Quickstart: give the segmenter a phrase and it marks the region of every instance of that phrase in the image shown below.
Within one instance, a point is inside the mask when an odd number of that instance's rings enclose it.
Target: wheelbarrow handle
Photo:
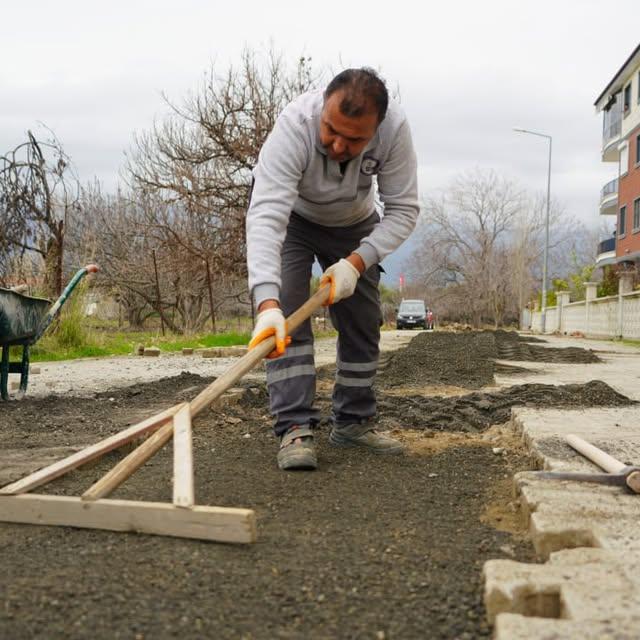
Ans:
[[[34,342],[40,338],[59,313],[61,308],[71,293],[83,277],[88,273],[96,273],[99,269],[97,265],[93,264],[89,264],[77,271],[62,293],[42,320],[35,335]]]

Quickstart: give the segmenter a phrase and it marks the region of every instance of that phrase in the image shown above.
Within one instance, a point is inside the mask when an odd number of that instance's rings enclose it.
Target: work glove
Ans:
[[[343,258],[326,269],[322,275],[320,282],[321,286],[329,282],[331,285],[329,297],[324,306],[331,305],[341,300],[350,296],[354,293],[360,273],[350,262]]]
[[[275,335],[276,341],[276,348],[266,357],[272,359],[284,354],[286,346],[291,342],[290,336],[286,336],[286,325],[284,316],[280,308],[269,308],[259,313],[257,317],[251,340],[248,346],[249,351],[269,337]]]

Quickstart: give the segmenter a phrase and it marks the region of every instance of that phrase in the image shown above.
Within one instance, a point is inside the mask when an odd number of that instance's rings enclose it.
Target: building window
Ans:
[[[640,72],[638,72],[637,81],[638,88],[637,93],[638,94],[637,99],[637,100],[640,105]]]
[[[623,112],[625,116],[630,111],[631,105],[631,91],[632,87],[630,83],[624,88],[623,101]]]
[[[626,218],[626,205],[620,208],[618,223],[618,238],[625,236]]]
[[[633,227],[634,231],[640,231],[640,198],[634,199],[633,212]]]
[[[620,176],[623,176],[627,174],[629,169],[629,147],[627,142],[626,142],[619,146],[620,154]]]
[[[636,139],[636,158],[635,156],[636,165],[640,165],[640,135],[638,135]]]

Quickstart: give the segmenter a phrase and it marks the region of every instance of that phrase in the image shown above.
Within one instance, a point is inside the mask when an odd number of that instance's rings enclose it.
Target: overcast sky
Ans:
[[[101,2],[62,0],[57,2],[0,0],[0,154],[24,140],[26,130],[44,123],[54,131],[73,160],[82,182],[98,177],[109,190],[115,187],[123,157],[134,131],[143,131],[167,111],[160,94],[164,92],[176,102],[197,86],[213,62],[221,70],[238,61],[243,47],[267,48],[270,41],[293,62],[302,52],[313,57],[315,67],[370,66],[380,69],[390,86],[398,85],[413,131],[419,163],[421,193],[444,186],[456,173],[472,167],[491,167],[535,190],[546,189],[547,147],[544,139],[511,132],[516,125],[553,135],[552,192],[572,215],[591,225],[599,225],[598,202],[600,187],[615,175],[617,169],[600,161],[601,117],[596,115],[592,103],[640,40],[638,0],[568,2],[564,0],[423,2],[395,0],[360,2],[243,2],[139,0]]]

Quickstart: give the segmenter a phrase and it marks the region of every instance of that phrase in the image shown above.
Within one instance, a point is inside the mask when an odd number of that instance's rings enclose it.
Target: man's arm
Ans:
[[[362,260],[365,268],[380,262],[401,245],[415,228],[420,209],[418,198],[417,175],[417,162],[408,122],[404,120],[397,131],[395,139],[392,145],[389,157],[378,175],[378,189],[381,200],[384,204],[384,217],[369,236],[363,239],[356,252]]]
[[[278,306],[280,294],[281,250],[291,212],[298,194],[298,186],[307,163],[308,152],[305,142],[286,114],[281,114],[260,153],[258,163],[254,171],[255,182],[247,215],[247,257],[249,277],[249,287],[259,312],[269,307],[262,307],[262,302],[271,301],[270,306]]]

